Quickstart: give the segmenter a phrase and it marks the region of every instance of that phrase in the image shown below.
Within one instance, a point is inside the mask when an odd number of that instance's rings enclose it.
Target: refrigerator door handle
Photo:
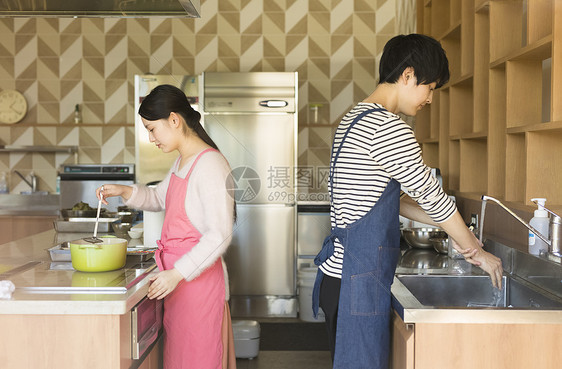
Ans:
[[[263,107],[276,108],[280,108],[288,106],[289,103],[287,101],[283,100],[263,100],[259,102],[259,105]]]

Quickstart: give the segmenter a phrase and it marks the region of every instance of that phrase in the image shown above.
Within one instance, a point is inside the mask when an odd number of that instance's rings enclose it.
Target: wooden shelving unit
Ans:
[[[487,194],[525,207],[532,205],[529,198],[546,196],[548,205],[557,207],[562,205],[562,1],[554,0],[418,0],[417,7],[418,32],[430,35],[441,42],[449,59],[451,78],[447,85],[436,91],[432,105],[416,117],[415,130],[427,165],[440,167],[445,189],[457,195]]]

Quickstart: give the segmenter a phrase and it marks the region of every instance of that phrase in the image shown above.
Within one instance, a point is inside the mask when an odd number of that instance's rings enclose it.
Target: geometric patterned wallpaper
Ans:
[[[0,89],[16,89],[25,95],[29,108],[23,121],[12,125],[0,124],[0,145],[78,146],[78,163],[134,163],[134,101],[133,78],[135,74],[199,74],[205,71],[297,71],[299,75],[299,166],[322,167],[328,166],[330,146],[334,129],[343,114],[375,89],[377,78],[377,61],[387,40],[398,33],[397,9],[403,9],[400,0],[201,0],[201,19],[175,18],[0,18]],[[17,169],[24,174],[36,173],[40,190],[54,192],[58,165],[74,161],[74,155],[65,153],[44,153],[0,152],[0,170],[9,173],[10,192],[17,193],[28,187],[12,172]],[[311,123],[310,104],[319,104],[319,124]],[[74,108],[77,103],[81,107],[82,123],[74,124]],[[325,192],[325,185],[317,182],[305,190]]]

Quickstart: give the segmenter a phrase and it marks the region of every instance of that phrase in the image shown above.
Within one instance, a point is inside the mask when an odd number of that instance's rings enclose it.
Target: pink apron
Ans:
[[[164,368],[169,369],[181,368],[208,369],[221,369],[223,349],[221,330],[225,303],[225,283],[221,259],[219,259],[194,280],[187,282],[182,280],[171,294],[164,298]],[[212,149],[206,149],[198,155],[185,178],[180,178],[172,174],[166,196],[166,212],[162,232],[155,258],[160,270],[172,269],[176,261],[198,244],[201,235],[188,218],[185,209],[185,200],[188,181],[192,171],[201,156]]]

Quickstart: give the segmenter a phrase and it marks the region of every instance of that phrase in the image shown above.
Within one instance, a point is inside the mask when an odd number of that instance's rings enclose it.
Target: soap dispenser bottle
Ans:
[[[534,217],[530,220],[529,224],[544,236],[549,239],[549,219],[547,211],[544,208],[546,202],[546,198],[535,198],[530,200],[537,203],[538,209],[534,211]],[[548,245],[531,231],[529,231],[528,236],[528,250],[530,254],[535,255],[539,255],[548,252]]]

